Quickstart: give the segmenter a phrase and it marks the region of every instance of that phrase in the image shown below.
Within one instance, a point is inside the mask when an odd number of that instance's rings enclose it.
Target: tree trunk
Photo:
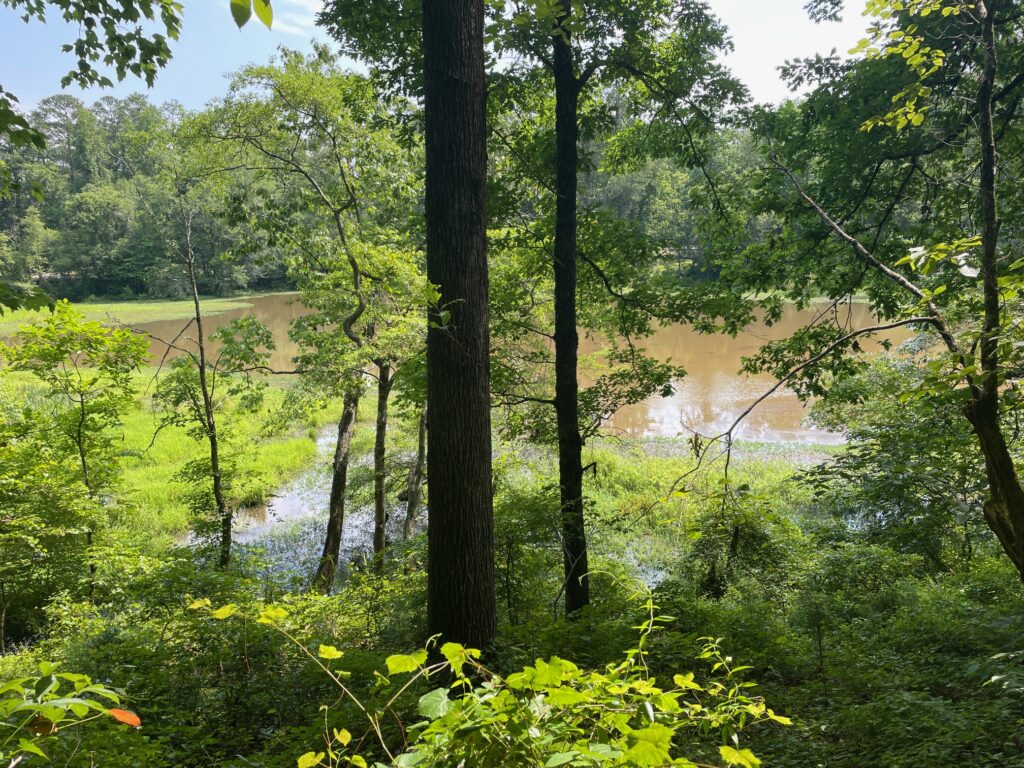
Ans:
[[[582,438],[579,427],[577,366],[578,346],[576,311],[578,126],[579,83],[575,74],[574,57],[566,25],[571,12],[569,2],[563,2],[559,23],[561,33],[553,37],[553,66],[556,102],[556,140],[555,155],[556,207],[553,260],[554,282],[555,407],[557,421],[561,518],[563,545],[565,608],[568,615],[589,604],[589,584],[582,483]]]
[[[426,250],[428,279],[440,289],[439,303],[431,309],[427,348],[429,519],[428,542],[428,628],[431,635],[478,648],[488,646],[496,633],[489,374],[489,312],[485,206],[486,150],[483,29],[484,7],[482,0],[422,0],[426,176],[425,181]]]
[[[972,388],[972,398],[967,413],[984,456],[990,495],[983,506],[986,520],[1024,580],[1024,493],[1000,424],[999,371],[998,345],[1002,322],[999,286],[998,242],[1000,227],[997,204],[997,156],[993,120],[993,98],[997,69],[995,33],[996,0],[980,0],[977,5],[982,28],[982,39],[980,49],[982,75],[978,91],[979,134],[981,154],[980,173],[980,207],[982,231],[982,259],[981,270],[984,304],[984,325],[980,343],[981,380]]]
[[[194,308],[194,319],[196,327],[197,363],[203,409],[204,426],[208,441],[213,493],[217,518],[220,523],[220,536],[218,565],[222,568],[227,567],[230,561],[232,541],[233,514],[226,501],[223,485],[223,478],[220,463],[220,449],[212,391],[208,377],[208,369],[203,319],[195,269],[195,260],[191,234],[191,215],[185,212],[184,201],[179,199],[185,231],[186,243],[186,265],[191,289]]]
[[[386,496],[386,440],[389,398],[392,386],[391,368],[387,362],[378,362],[378,378],[375,441],[374,448],[374,524],[373,547],[376,573],[382,574],[384,569],[384,553],[386,546],[387,503]]]
[[[417,452],[415,460],[409,471],[406,486],[406,513],[403,528],[403,540],[409,541],[413,535],[422,497],[422,489],[426,457],[426,437],[427,409],[425,405],[418,420],[418,437]]]
[[[4,582],[0,580],[0,655],[6,655],[6,616],[8,605],[6,594],[6,590]]]
[[[332,480],[329,500],[327,529],[322,553],[313,582],[313,588],[323,594],[329,594],[333,588],[339,562],[344,520],[345,498],[350,452],[357,417],[359,398],[358,391],[347,393],[344,397],[342,414],[338,424],[338,433],[332,466]]]

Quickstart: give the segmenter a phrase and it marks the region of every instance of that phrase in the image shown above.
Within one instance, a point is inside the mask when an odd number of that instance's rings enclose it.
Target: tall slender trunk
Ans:
[[[426,443],[427,407],[423,406],[418,421],[418,440],[416,458],[411,466],[407,477],[405,494],[406,498],[406,513],[403,528],[403,540],[409,540],[413,535],[422,497],[422,489],[426,457]]]
[[[1024,580],[1024,492],[1000,424],[999,371],[999,339],[1002,321],[999,285],[998,244],[1000,225],[997,203],[997,153],[993,123],[994,91],[997,72],[995,29],[996,0],[979,0],[977,6],[982,28],[980,52],[982,59],[982,74],[978,94],[979,134],[981,154],[980,175],[980,207],[982,230],[982,256],[981,273],[983,288],[984,322],[980,345],[981,376],[966,411],[984,456],[990,495],[984,505],[985,518]]]
[[[87,416],[84,395],[80,395],[78,401],[79,413],[74,440],[78,453],[83,483],[89,496],[94,500],[98,501],[98,495],[93,487],[86,454],[84,433]],[[95,531],[91,522],[86,525],[85,534],[89,575],[88,598],[91,602],[95,594],[97,567],[95,559],[91,551],[94,543]]]
[[[566,24],[571,14],[571,4],[563,0],[558,34],[553,37],[553,70],[555,85],[556,135],[555,158],[556,206],[553,261],[554,291],[555,399],[558,440],[560,497],[563,546],[565,607],[567,615],[589,604],[589,584],[582,483],[582,438],[579,427],[577,362],[578,350],[576,307],[577,257],[578,112],[579,82],[575,74],[574,56]]]
[[[483,649],[493,640],[497,628],[494,572],[489,369],[489,309],[485,201],[485,183],[487,168],[485,113],[486,90],[483,40],[484,0],[422,0],[424,78],[426,251],[428,279],[439,288],[439,303],[431,309],[427,346],[429,519],[428,542],[428,631],[447,640]]]
[[[6,590],[4,582],[0,579],[0,655],[6,654],[6,616],[8,605],[6,594]]]
[[[233,513],[226,501],[220,459],[220,447],[215,412],[212,387],[209,378],[206,343],[200,297],[195,269],[195,256],[192,238],[192,213],[186,209],[183,195],[179,194],[179,209],[185,235],[185,251],[184,258],[192,296],[196,329],[197,364],[202,400],[204,429],[208,441],[213,493],[216,515],[220,525],[220,534],[218,566],[226,568],[230,561],[232,542]]]
[[[386,546],[386,526],[388,518],[386,500],[386,469],[385,465],[389,399],[393,381],[390,365],[386,362],[377,362],[378,374],[376,424],[374,451],[374,524],[373,547],[375,559],[375,569],[378,574],[382,574],[384,569],[384,553]]]
[[[358,413],[359,391],[345,393],[342,412],[338,425],[338,432],[332,465],[332,479],[329,499],[327,528],[322,553],[313,582],[313,588],[323,594],[329,594],[333,588],[339,563],[344,520],[345,498],[351,445]]]

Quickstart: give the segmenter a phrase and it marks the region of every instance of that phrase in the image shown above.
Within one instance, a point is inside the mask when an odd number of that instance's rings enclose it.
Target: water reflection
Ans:
[[[779,322],[770,327],[758,322],[736,337],[698,334],[686,325],[664,326],[642,344],[657,359],[683,366],[688,376],[677,382],[672,397],[654,396],[641,403],[622,408],[606,425],[611,431],[627,436],[686,436],[693,430],[709,436],[724,431],[745,408],[776,383],[770,375],[748,376],[738,374],[742,357],[753,353],[766,341],[786,337],[822,313],[824,305],[803,310],[787,305]],[[791,392],[782,388],[762,403],[742,422],[735,435],[742,439],[769,441],[838,442],[840,438],[804,423],[809,409]],[[298,350],[287,334],[292,321],[306,312],[295,294],[275,294],[245,299],[253,306],[212,316],[204,320],[209,334],[243,315],[253,314],[271,329],[278,349],[271,355],[271,368],[288,371]],[[600,374],[602,340],[581,335],[581,372],[584,379]],[[851,304],[840,307],[841,319],[851,327],[862,327],[875,322],[867,304]],[[142,324],[140,328],[166,341],[174,338],[186,323],[180,320]],[[888,338],[897,344],[909,337],[910,331],[899,329],[888,332]],[[151,349],[155,360],[165,353],[166,346],[154,341]],[[879,349],[879,342],[866,340],[861,344],[867,353]],[[179,339],[178,346],[192,347],[194,342]]]
[[[271,354],[269,365],[276,370],[290,370],[293,366],[293,358],[298,352],[297,346],[289,337],[289,330],[293,321],[309,311],[300,303],[298,293],[277,293],[240,299],[251,306],[203,317],[204,333],[209,336],[238,318],[253,315],[266,325],[272,333],[276,348]],[[175,347],[196,351],[194,326],[188,328],[182,333],[189,321],[184,319],[140,323],[137,328],[164,342],[171,342],[176,338]],[[151,357],[155,363],[165,355],[169,359],[181,353],[173,349],[168,350],[167,344],[154,340],[150,344]],[[217,345],[212,343],[212,349],[216,350]]]
[[[759,322],[734,338],[721,335],[702,335],[683,325],[663,327],[641,344],[654,358],[683,366],[688,375],[675,383],[675,393],[667,398],[655,396],[639,404],[624,407],[615,414],[607,426],[611,431],[627,436],[686,436],[692,430],[707,435],[716,435],[728,428],[740,413],[776,383],[771,375],[739,375],[742,357],[755,353],[766,341],[785,338],[823,312],[824,306],[801,310],[787,306],[780,321],[771,327]],[[747,440],[834,443],[842,440],[838,436],[815,428],[805,423],[809,407],[788,390],[780,389],[758,406],[741,424],[735,432],[736,437]],[[874,318],[867,304],[842,305],[840,318],[854,328],[872,325]],[[592,361],[600,357],[601,339],[581,339],[581,355],[590,355]],[[899,329],[888,333],[889,340],[897,344],[910,336],[910,331]],[[880,342],[865,340],[861,346],[869,353],[880,348]],[[595,364],[588,370],[592,376],[600,372]]]

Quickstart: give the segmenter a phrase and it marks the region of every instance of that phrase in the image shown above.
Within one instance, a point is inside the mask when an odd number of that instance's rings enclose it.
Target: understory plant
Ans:
[[[341,694],[333,704],[320,706],[324,722],[323,745],[298,757],[297,768],[338,768],[344,766],[394,768],[502,765],[508,768],[544,766],[684,766],[690,768],[727,765],[755,768],[762,762],[739,741],[743,728],[760,723],[791,724],[749,691],[755,685],[742,679],[743,666],[734,666],[715,638],[703,638],[698,660],[711,666],[709,679],[701,680],[692,672],[672,675],[671,685],[662,685],[651,675],[646,650],[649,637],[671,618],[656,616],[654,603],[647,597],[648,617],[638,626],[639,640],[621,659],[595,671],[582,669],[571,661],[554,656],[502,677],[483,664],[481,651],[450,642],[438,645],[435,638],[415,653],[390,655],[369,696],[360,696],[345,682],[349,675],[339,664],[345,652],[322,643],[314,652],[288,625],[288,609],[274,604],[263,609],[255,620],[279,631],[313,660]],[[361,737],[336,724],[332,709],[361,712],[367,725]],[[214,609],[206,598],[190,606],[222,621],[241,612],[233,603]],[[415,723],[403,723],[408,698],[416,696]]]
[[[38,758],[46,761],[48,744],[62,738],[69,729],[80,727],[93,721],[110,718],[119,723],[137,728],[142,724],[136,713],[117,707],[121,702],[120,694],[108,687],[94,682],[86,675],[58,671],[57,665],[50,662],[40,662],[37,676],[21,677],[4,682],[0,687],[0,766],[11,768]]]

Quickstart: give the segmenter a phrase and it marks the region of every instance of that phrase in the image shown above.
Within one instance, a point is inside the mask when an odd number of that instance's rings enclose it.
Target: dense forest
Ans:
[[[1021,439],[1024,255],[1020,251],[1024,5],[1010,0],[868,0],[863,41],[849,54],[790,60],[781,71],[794,95],[780,104],[758,104],[724,63],[731,34],[702,0],[484,2],[478,0],[327,0],[316,21],[331,41],[239,68],[218,98],[196,111],[135,96],[84,102],[64,91],[22,109],[14,74],[6,74],[0,102],[0,766],[452,766],[1024,767],[1024,494]],[[68,22],[79,38],[61,54],[71,66],[61,87],[158,80],[189,13],[174,0],[2,0],[32,24]],[[239,26],[275,24],[272,0],[218,0]],[[845,13],[841,0],[810,0],[805,11],[822,24]]]

